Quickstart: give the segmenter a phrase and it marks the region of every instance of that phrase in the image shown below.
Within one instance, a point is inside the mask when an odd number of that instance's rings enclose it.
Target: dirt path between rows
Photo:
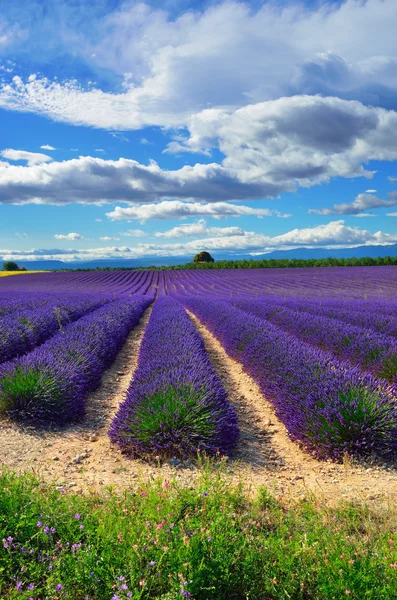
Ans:
[[[32,471],[47,481],[55,482],[60,489],[71,490],[79,492],[98,489],[108,485],[119,487],[129,486],[139,475],[143,467],[125,460],[116,449],[111,446],[107,434],[110,423],[120,404],[124,399],[127,388],[137,366],[140,345],[152,309],[148,308],[138,324],[129,335],[124,346],[113,364],[103,375],[101,386],[88,397],[86,417],[82,422],[62,429],[38,430],[34,427],[23,427],[6,421],[0,422],[0,462],[18,471]]]
[[[241,478],[247,486],[257,487],[265,484],[277,495],[286,495],[294,499],[303,501],[313,495],[331,505],[337,503],[340,499],[388,503],[395,505],[397,498],[397,477],[396,464],[373,465],[369,463],[340,465],[329,461],[319,461],[300,449],[298,445],[289,439],[285,426],[277,419],[272,404],[264,397],[255,381],[245,372],[241,364],[229,357],[219,342],[193,314],[188,313],[203,339],[210,360],[221,379],[231,401],[237,412],[241,432],[240,439],[235,455],[236,463],[230,461],[233,473]]]
[[[195,316],[188,313],[202,337],[211,362],[219,375],[231,401],[237,410],[241,435],[237,449],[227,463],[227,474],[233,481],[241,480],[248,489],[256,489],[264,484],[274,493],[290,501],[303,501],[313,496],[331,505],[342,499],[357,500],[378,504],[395,505],[397,498],[397,472],[394,465],[349,464],[341,465],[315,460],[289,439],[284,426],[276,418],[271,403],[264,398],[254,380],[246,374],[241,365],[229,357],[220,344]],[[55,482],[59,489],[75,491],[81,493],[110,486],[120,489],[137,485],[139,481],[161,475],[166,478],[174,476],[183,484],[191,484],[198,475],[198,470],[192,462],[159,465],[126,458],[110,444],[107,434],[110,422],[123,399],[138,362],[139,350],[151,309],[148,309],[138,325],[131,333],[113,365],[103,375],[101,387],[89,396],[84,422],[62,429],[39,431],[33,427],[22,427],[6,421],[0,422],[0,461],[16,471],[33,471],[45,480]]]

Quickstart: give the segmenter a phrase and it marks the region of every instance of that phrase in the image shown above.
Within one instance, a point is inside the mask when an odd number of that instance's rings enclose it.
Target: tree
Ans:
[[[193,260],[194,263],[198,263],[202,262],[209,263],[213,263],[215,262],[213,258],[208,252],[204,251],[202,251],[195,256]]]
[[[16,263],[12,261],[8,261],[3,263],[3,270],[8,271],[18,271],[20,270],[17,264],[18,263]]]

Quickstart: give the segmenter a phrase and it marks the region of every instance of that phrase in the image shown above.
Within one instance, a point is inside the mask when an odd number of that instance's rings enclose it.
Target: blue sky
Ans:
[[[203,249],[216,254],[254,254],[304,246],[334,248],[397,243],[397,44],[394,33],[397,25],[397,3],[393,0],[349,0],[345,2],[207,2],[170,0],[164,3],[102,0],[90,4],[77,0],[0,2],[0,259],[15,259],[24,262],[44,258],[69,261],[160,256],[191,256]]]

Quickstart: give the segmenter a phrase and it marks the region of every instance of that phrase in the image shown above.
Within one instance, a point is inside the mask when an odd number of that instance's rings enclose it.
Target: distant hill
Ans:
[[[334,258],[348,258],[357,257],[355,258],[370,257],[375,258],[389,256],[397,256],[397,244],[386,246],[382,245],[370,246],[360,246],[353,248],[330,249],[322,248],[298,248],[290,250],[281,250],[253,257],[257,259],[283,259],[287,258],[306,259],[316,259],[333,257]]]
[[[320,248],[298,248],[290,250],[278,250],[253,256],[248,254],[211,253],[215,260],[240,260],[247,259],[251,260],[296,258],[297,259],[344,258],[351,258],[397,256],[397,244],[392,245],[360,246],[353,248],[330,249]],[[137,259],[121,259],[66,262],[55,260],[17,261],[19,266],[23,266],[30,270],[46,270],[88,268],[92,269],[105,267],[116,268],[133,268],[155,266],[167,266],[184,264],[192,261],[193,256],[163,257],[159,256]]]

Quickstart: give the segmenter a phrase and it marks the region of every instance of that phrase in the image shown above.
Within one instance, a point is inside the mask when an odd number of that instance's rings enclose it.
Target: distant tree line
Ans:
[[[189,263],[182,265],[162,266],[134,267],[98,267],[95,269],[84,268],[72,269],[60,269],[60,271],[101,271],[124,270],[186,270],[209,269],[253,269],[276,268],[328,267],[346,267],[369,266],[386,266],[397,265],[397,256],[385,256],[387,257],[338,258],[310,259],[264,259],[256,260],[252,259],[238,260],[224,260],[213,262],[198,261]]]

